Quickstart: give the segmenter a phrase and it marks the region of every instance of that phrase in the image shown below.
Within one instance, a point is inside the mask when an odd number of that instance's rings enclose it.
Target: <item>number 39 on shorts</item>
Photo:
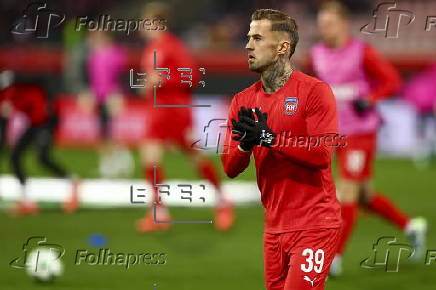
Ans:
[[[302,251],[302,256],[307,258],[306,259],[306,263],[301,264],[301,270],[304,272],[310,272],[313,270],[317,273],[321,273],[322,271],[323,266],[324,262],[324,252],[321,248],[315,251],[313,249],[307,248]]]

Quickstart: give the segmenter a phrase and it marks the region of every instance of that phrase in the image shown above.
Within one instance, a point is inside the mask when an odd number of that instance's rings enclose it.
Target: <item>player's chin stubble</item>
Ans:
[[[249,63],[248,66],[249,66],[249,70],[257,73],[261,73],[264,69],[264,66],[257,64],[253,63]]]

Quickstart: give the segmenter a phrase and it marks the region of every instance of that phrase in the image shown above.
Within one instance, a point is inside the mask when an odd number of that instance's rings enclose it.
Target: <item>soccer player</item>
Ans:
[[[56,118],[50,114],[48,106],[47,94],[43,88],[35,84],[17,83],[8,86],[0,91],[0,119],[4,119],[0,123],[5,128],[0,128],[0,143],[5,143],[7,120],[13,110],[21,112],[28,118],[29,125],[19,137],[12,149],[11,156],[11,164],[13,172],[20,182],[21,200],[17,202],[15,206],[12,210],[12,215],[35,214],[39,211],[36,203],[29,199],[27,187],[27,177],[23,165],[22,158],[29,146],[34,142],[39,162],[59,178],[71,178],[71,195],[68,201],[63,203],[63,207],[66,212],[72,212],[76,210],[78,206],[78,180],[68,175],[65,169],[55,162],[50,155],[52,146],[52,141],[54,132],[56,125]]]
[[[162,164],[164,150],[170,143],[178,146],[190,159],[197,168],[200,174],[214,186],[217,194],[217,200],[214,225],[220,230],[224,231],[230,229],[234,222],[233,204],[224,197],[219,176],[211,161],[207,159],[191,147],[192,141],[192,109],[188,107],[154,107],[153,87],[157,87],[156,105],[192,105],[192,98],[190,85],[181,81],[191,81],[193,88],[198,82],[198,71],[188,50],[182,42],[174,35],[165,29],[169,15],[169,8],[165,3],[152,2],[145,5],[143,17],[150,25],[148,30],[142,30],[144,38],[149,42],[144,50],[142,60],[142,71],[146,73],[146,87],[142,94],[146,96],[148,120],[147,125],[146,140],[141,146],[140,150],[142,162],[144,169],[144,177],[152,184],[163,184],[165,179]],[[170,223],[155,223],[151,207],[144,217],[137,223],[137,228],[141,233],[169,228]],[[163,203],[159,200],[157,187],[153,186],[153,201],[156,205],[157,220],[170,221],[170,216],[168,210]],[[154,54],[156,50],[157,68],[169,68],[170,74],[154,70]],[[181,74],[189,75],[189,72],[179,72],[177,68],[192,68],[192,78],[185,77],[181,78]],[[160,77],[159,74],[167,74],[169,78]]]
[[[90,48],[90,52],[87,61],[87,65],[90,88],[90,92],[79,95],[83,98],[88,98],[88,100],[81,99],[81,103],[96,108],[98,114],[99,120],[100,135],[102,139],[102,145],[100,148],[100,172],[103,177],[117,177],[112,173],[114,168],[119,163],[132,163],[129,152],[113,142],[111,135],[111,120],[116,114],[122,110],[123,98],[120,82],[120,75],[125,65],[125,53],[122,48],[115,44],[109,32],[101,31],[93,31],[88,33],[88,41]]]
[[[400,76],[391,64],[387,61],[371,46],[349,35],[349,14],[345,7],[337,2],[326,2],[321,8],[318,15],[318,26],[323,41],[312,48],[310,55],[310,65],[318,77],[329,84],[333,90],[337,101],[340,133],[347,136],[347,146],[338,148],[337,153],[340,178],[338,189],[342,206],[342,215],[344,223],[337,254],[330,270],[332,276],[340,275],[342,271],[341,261],[345,246],[355,224],[359,202],[366,208],[384,218],[401,229],[408,235],[416,250],[413,258],[418,259],[423,255],[425,238],[426,222],[423,218],[412,219],[400,209],[386,196],[372,187],[373,165],[376,148],[376,136],[380,123],[380,119],[375,109],[376,102],[397,92],[401,84]]]
[[[337,135],[337,121],[335,100],[330,87],[325,83],[292,68],[291,59],[298,41],[297,25],[293,19],[280,11],[269,9],[261,9],[252,13],[247,45],[249,69],[260,74],[260,80],[234,96],[229,109],[226,142],[227,147],[222,156],[222,163],[226,174],[231,178],[235,178],[246,169],[250,162],[250,155],[254,155],[256,169],[257,183],[261,193],[261,200],[264,207],[265,228],[264,233],[264,268],[267,289],[285,289],[289,290],[324,289],[325,281],[331,263],[336,252],[341,224],[340,208],[331,171],[332,146],[315,146],[309,150],[303,145],[294,146],[276,141],[283,137],[299,136],[306,140],[313,139],[332,138]]]

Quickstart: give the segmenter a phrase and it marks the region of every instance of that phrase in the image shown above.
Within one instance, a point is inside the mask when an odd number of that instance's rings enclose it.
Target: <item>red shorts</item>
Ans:
[[[158,108],[158,110],[150,110],[148,113],[146,130],[145,134],[145,138],[151,140],[158,140],[168,144],[170,142],[183,147],[189,148],[193,142],[192,135],[192,113],[190,108]]]
[[[325,280],[328,274],[330,266],[337,250],[339,240],[340,228],[333,228],[329,229],[322,229],[302,231],[297,231],[279,234],[272,234],[264,233],[264,263],[266,290],[319,290],[324,289]]]
[[[365,181],[371,178],[373,173],[373,164],[376,151],[376,144],[377,140],[376,133],[370,133],[370,134],[346,136],[347,145],[343,147],[338,147],[336,152],[339,165],[339,172],[342,179],[357,181]]]

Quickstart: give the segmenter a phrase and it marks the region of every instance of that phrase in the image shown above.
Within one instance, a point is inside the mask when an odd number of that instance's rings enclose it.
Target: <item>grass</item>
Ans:
[[[84,209],[72,215],[64,215],[56,206],[35,217],[12,218],[5,214],[0,214],[0,228],[2,235],[0,242],[0,290],[35,289],[57,289],[61,290],[80,289],[153,289],[153,283],[159,290],[232,289],[263,289],[263,264],[262,249],[263,209],[259,206],[237,208],[237,222],[234,228],[226,233],[217,232],[210,224],[175,224],[169,231],[142,235],[134,231],[134,221],[144,213],[141,209]],[[357,289],[386,290],[418,289],[423,290],[434,289],[432,277],[436,268],[436,262],[426,266],[423,260],[417,265],[402,261],[399,273],[387,273],[381,269],[364,269],[359,266],[360,262],[371,254],[373,244],[378,237],[393,235],[406,242],[404,236],[394,227],[369,214],[362,214],[344,258],[344,276],[337,279],[329,279],[327,289],[334,290]],[[399,206],[412,215],[423,215],[431,222],[436,219],[434,208],[436,181],[436,168],[417,172],[410,161],[403,159],[378,159],[376,166],[377,177],[375,181],[376,188],[392,198]],[[27,238],[36,235],[46,236],[49,242],[62,245],[67,251],[63,259],[65,274],[52,284],[36,284],[25,274],[24,270],[11,268],[8,264],[14,258],[23,254],[21,248]],[[88,243],[89,235],[96,233],[103,234],[107,239],[107,247],[114,253],[165,253],[167,262],[163,265],[134,265],[127,269],[121,265],[74,265],[77,249],[85,249],[96,254],[99,250]],[[94,152],[78,150],[55,151],[55,156],[74,171],[85,177],[96,177],[97,158]],[[168,178],[196,179],[197,175],[181,154],[170,153],[165,160]],[[176,220],[200,220],[212,218],[213,210],[205,208],[172,208],[172,213]],[[33,157],[29,154],[25,159],[31,176],[47,175],[35,165]],[[430,227],[428,248],[436,250],[436,236]],[[251,166],[241,179],[254,180],[254,171]],[[134,177],[141,178],[141,171],[137,170]],[[219,159],[215,157],[214,161],[220,167]]]

